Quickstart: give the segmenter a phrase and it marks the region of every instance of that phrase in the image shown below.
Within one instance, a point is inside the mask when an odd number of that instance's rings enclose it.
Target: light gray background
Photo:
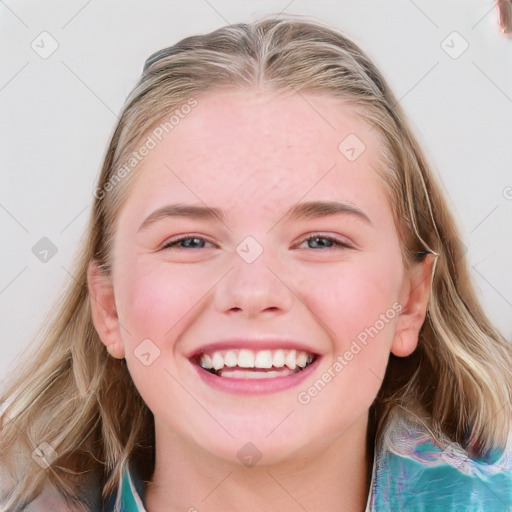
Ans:
[[[107,143],[124,99],[137,80],[145,59],[153,52],[189,35],[210,31],[228,23],[250,21],[262,15],[281,12],[310,15],[332,24],[354,38],[373,58],[393,87],[442,183],[461,228],[473,278],[489,316],[506,337],[512,338],[512,274],[510,267],[512,248],[512,176],[511,167],[512,103],[512,41],[500,35],[493,0],[303,1],[233,1],[211,0],[165,1],[27,1],[1,0],[0,5],[0,170],[1,174],[0,207],[1,264],[0,273],[0,379],[4,378],[33,338],[65,282],[88,217],[93,190]],[[48,237],[58,248],[57,254],[44,264],[31,251],[42,237]],[[49,40],[40,39],[44,30],[60,45],[52,55],[43,60],[30,45],[49,48]],[[464,42],[452,38],[456,30],[470,46],[456,60],[446,53],[442,45],[453,46],[456,53]]]

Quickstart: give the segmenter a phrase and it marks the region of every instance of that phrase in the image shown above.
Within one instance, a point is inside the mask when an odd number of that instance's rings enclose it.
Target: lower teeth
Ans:
[[[237,367],[235,368],[226,368],[219,370],[210,369],[209,372],[219,377],[247,379],[263,379],[286,376],[298,373],[311,364],[308,362],[304,368],[298,367],[294,370],[290,370],[289,368],[285,367],[281,369],[274,370],[256,369],[241,369]]]

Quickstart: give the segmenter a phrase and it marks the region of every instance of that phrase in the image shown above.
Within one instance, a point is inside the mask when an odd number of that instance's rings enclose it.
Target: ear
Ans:
[[[89,301],[92,319],[95,328],[102,342],[106,347],[111,356],[120,359],[125,357],[124,345],[122,341],[118,319],[113,287],[111,277],[102,273],[96,261],[89,262],[87,277],[89,296]]]
[[[401,304],[403,304],[403,308],[398,319],[395,335],[391,348],[391,352],[396,356],[401,357],[406,357],[413,353],[417,346],[419,333],[425,319],[429,299],[431,290],[431,283],[432,275],[437,254],[428,253],[421,262],[415,262],[408,271],[405,278],[403,287]]]

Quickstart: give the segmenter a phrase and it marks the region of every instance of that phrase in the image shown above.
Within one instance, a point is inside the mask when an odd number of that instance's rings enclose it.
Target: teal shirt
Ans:
[[[430,435],[420,425],[395,414],[388,424],[375,448],[372,480],[366,508],[367,512],[512,512],[512,432],[505,450],[482,459],[469,458],[459,444],[451,443],[443,450],[435,443]],[[125,471],[121,494],[121,512],[146,512],[143,504],[144,486],[128,466]]]
[[[512,512],[512,432],[506,447],[501,453],[491,453],[485,458],[470,458],[458,443],[448,443],[444,450],[439,447],[425,430],[417,424],[396,416],[384,433],[376,453],[373,478],[367,511],[448,512]]]
[[[121,512],[146,512],[141,498],[142,490],[142,483],[139,481],[134,479],[129,469],[127,469],[124,474],[121,492]]]

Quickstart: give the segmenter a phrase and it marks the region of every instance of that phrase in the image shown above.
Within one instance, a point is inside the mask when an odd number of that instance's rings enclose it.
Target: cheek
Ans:
[[[169,263],[152,261],[150,265],[140,264],[125,269],[118,291],[119,300],[118,309],[120,320],[130,333],[135,343],[139,338],[143,339],[147,337],[153,339],[158,343],[165,339],[168,332],[176,326],[199,301],[204,290],[205,286],[197,272],[192,272],[185,269],[172,269]]]
[[[331,434],[335,434],[340,425],[348,426],[353,419],[366,411],[374,400],[381,386],[385,374],[396,323],[400,309],[397,301],[400,278],[400,267],[389,261],[383,266],[371,258],[360,258],[357,263],[342,265],[336,270],[330,269],[321,270],[302,283],[309,292],[308,306],[323,323],[327,334],[332,341],[332,352],[325,358],[321,373],[303,389],[298,398],[299,403],[307,405],[305,411],[311,419],[318,417],[327,406],[332,420]]]
[[[201,297],[208,289],[205,282],[205,276],[195,271],[174,267],[167,262],[145,261],[141,259],[137,264],[119,271],[119,286],[115,294],[119,297],[118,312],[120,321],[125,328],[121,330],[125,349],[125,356],[130,374],[141,396],[152,411],[158,411],[167,400],[172,400],[179,404],[180,389],[168,372],[174,373],[176,357],[179,350],[179,338],[182,332],[187,329],[189,319],[193,317],[194,308],[199,306]]]
[[[393,260],[383,260],[371,255],[360,255],[356,260],[344,262],[336,268],[330,267],[321,268],[301,283],[302,289],[301,293],[309,307],[320,319],[324,325],[327,334],[332,338],[336,353],[341,354],[350,349],[351,343],[356,339],[363,348],[371,343],[374,347],[372,351],[362,351],[356,358],[360,364],[368,358],[375,358],[386,361],[388,356],[399,308],[398,300],[401,280],[401,267]],[[379,366],[383,364],[376,361]]]

